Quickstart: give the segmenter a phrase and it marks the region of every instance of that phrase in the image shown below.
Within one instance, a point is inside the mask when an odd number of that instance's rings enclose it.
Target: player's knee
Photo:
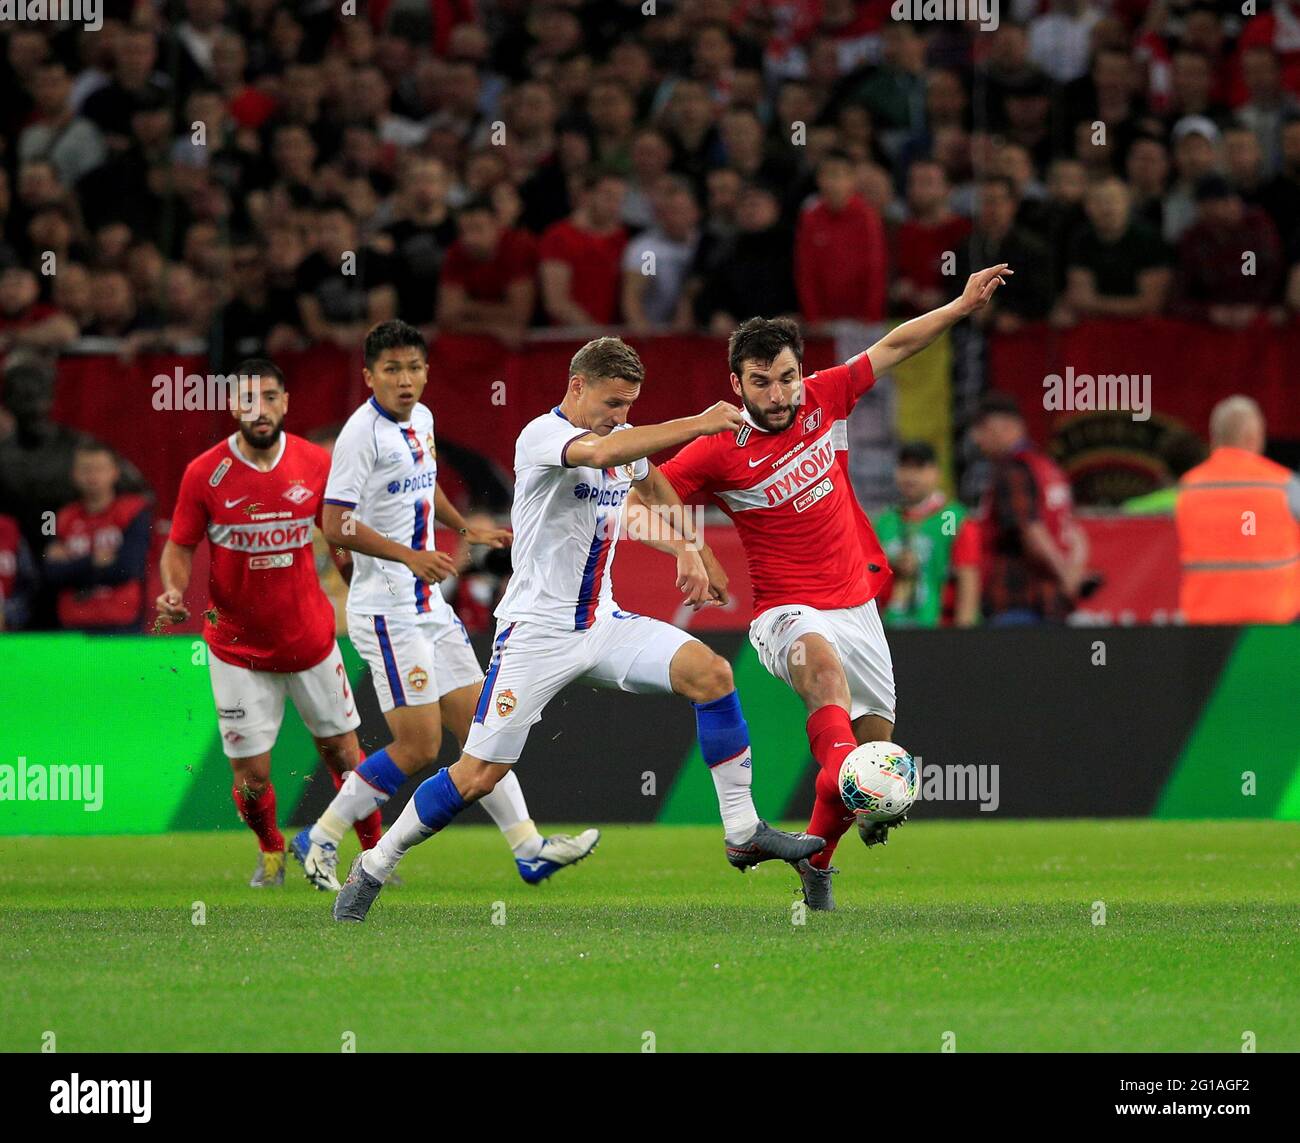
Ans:
[[[476,767],[471,770],[462,770],[456,777],[455,782],[464,800],[468,802],[476,801],[492,792],[502,775],[496,767]]]
[[[703,664],[692,681],[696,693],[690,696],[695,702],[709,702],[723,697],[735,690],[733,673],[730,663],[719,655],[713,654],[707,662]]]

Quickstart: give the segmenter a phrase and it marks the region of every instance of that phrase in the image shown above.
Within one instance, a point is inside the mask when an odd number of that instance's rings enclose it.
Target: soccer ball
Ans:
[[[918,772],[914,759],[906,750],[892,742],[870,742],[858,746],[843,760],[839,775],[839,786],[842,800],[849,809],[871,821],[893,821],[907,812],[915,802],[918,790]]]

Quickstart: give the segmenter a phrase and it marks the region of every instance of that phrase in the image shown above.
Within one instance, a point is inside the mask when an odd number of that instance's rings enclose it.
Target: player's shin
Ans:
[[[823,768],[818,771],[815,786],[815,801],[807,832],[825,840],[825,846],[807,860],[816,868],[827,869],[838,841],[853,824],[855,816],[847,808],[841,798],[836,774]]]
[[[535,859],[543,848],[544,840],[529,815],[522,788],[514,772],[510,771],[501,778],[491,792],[480,799],[480,803],[490,816],[509,844],[515,857],[527,860]]]
[[[734,692],[707,703],[694,703],[701,752],[713,779],[724,826],[724,835],[728,844],[743,844],[755,834],[759,821],[752,799],[752,764],[748,728],[742,712],[738,694]]]
[[[268,781],[261,790],[256,792],[248,785],[235,785],[232,790],[232,796],[241,818],[256,835],[262,852],[282,852],[285,847],[284,839],[276,824],[276,797],[273,785]]]
[[[456,787],[447,768],[443,768],[419,786],[394,823],[375,847],[362,855],[362,869],[382,882],[387,880],[402,857],[408,850],[443,829],[467,804]]]
[[[312,844],[338,846],[348,827],[375,812],[405,783],[406,775],[391,759],[386,749],[372,754],[355,770],[347,774],[338,793],[309,832]]]

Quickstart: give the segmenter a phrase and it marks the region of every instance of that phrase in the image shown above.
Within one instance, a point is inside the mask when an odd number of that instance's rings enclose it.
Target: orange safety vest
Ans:
[[[1176,508],[1182,575],[1179,605],[1188,624],[1288,623],[1300,616],[1300,527],[1288,504],[1287,485],[1296,477],[1292,471],[1251,451],[1221,446],[1203,463],[1186,473],[1180,482]]]

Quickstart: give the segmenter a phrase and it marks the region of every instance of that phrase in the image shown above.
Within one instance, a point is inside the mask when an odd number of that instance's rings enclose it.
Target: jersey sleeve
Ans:
[[[700,500],[713,490],[715,480],[712,453],[708,443],[713,437],[702,437],[688,443],[671,458],[659,467],[660,471],[667,479],[684,503]]]
[[[811,378],[817,386],[818,393],[821,400],[835,409],[838,415],[847,416],[852,410],[857,401],[875,384],[876,380],[867,352],[862,352],[844,364],[818,371]]]
[[[367,481],[376,461],[377,445],[372,432],[368,430],[363,419],[348,422],[336,440],[325,490],[324,503],[354,509],[360,500]]]
[[[952,568],[972,567],[980,565],[981,553],[978,524],[968,516],[960,525],[952,547],[950,561]]]
[[[580,438],[588,435],[588,430],[582,429],[556,414],[538,419],[526,427],[518,439],[516,451],[516,468],[532,466],[549,467],[574,467],[567,462],[566,456],[569,445]]]
[[[205,537],[209,516],[204,493],[204,478],[196,463],[191,463],[184,472],[172,516],[169,537],[175,543],[185,547],[194,547]]]

